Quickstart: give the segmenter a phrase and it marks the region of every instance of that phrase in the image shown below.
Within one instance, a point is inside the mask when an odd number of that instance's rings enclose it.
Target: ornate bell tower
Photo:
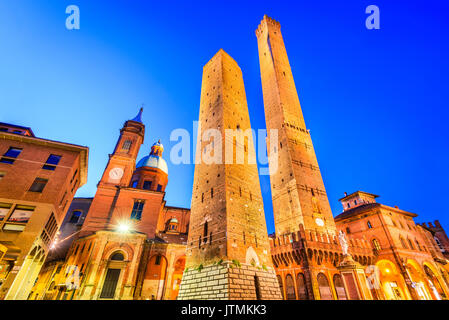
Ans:
[[[136,165],[136,159],[141,146],[144,140],[145,127],[142,121],[142,117],[143,109],[141,108],[137,116],[131,120],[127,120],[120,131],[120,135],[113,153],[109,155],[109,160],[100,181],[97,186],[97,191],[87,216],[80,233],[81,236],[106,228],[113,211],[114,204],[118,190],[122,187],[128,187]]]

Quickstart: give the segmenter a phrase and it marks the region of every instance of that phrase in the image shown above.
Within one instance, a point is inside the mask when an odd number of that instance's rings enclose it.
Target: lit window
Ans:
[[[51,154],[42,168],[46,170],[49,170],[54,171],[59,162],[61,158],[61,156]]]
[[[72,212],[72,215],[69,221],[69,223],[78,223],[80,216],[81,218],[82,212],[83,211],[77,210],[76,210]]]
[[[143,210],[144,204],[145,202],[141,200],[136,200],[134,203],[133,209],[131,215],[131,219],[137,220],[141,220],[141,215]]]
[[[42,193],[42,192],[46,185],[48,181],[47,179],[40,178],[36,178],[32,185],[31,186],[29,190],[29,191],[33,192]]]
[[[10,147],[6,153],[0,158],[0,162],[4,163],[13,164],[15,160],[20,154],[23,151],[21,150],[23,149]]]
[[[31,217],[32,213],[33,213],[35,208],[27,206],[17,205],[8,220],[9,222],[20,223],[27,223]]]
[[[381,247],[377,239],[373,239],[372,242],[374,250],[379,251],[381,250]]]
[[[0,203],[0,221],[3,221],[8,214],[12,205],[7,203]]]

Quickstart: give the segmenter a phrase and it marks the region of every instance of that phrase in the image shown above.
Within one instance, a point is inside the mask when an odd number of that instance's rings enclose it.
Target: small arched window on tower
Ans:
[[[132,142],[131,140],[125,140],[122,146],[122,151],[125,152],[129,152],[130,148],[131,148]]]
[[[368,228],[371,229],[372,227],[371,223],[369,220],[367,223]]]
[[[206,243],[207,243],[208,228],[208,224],[207,220],[204,224],[204,228],[203,235],[204,239],[203,242]]]
[[[211,188],[211,198],[213,198],[214,194],[214,190],[215,189]]]

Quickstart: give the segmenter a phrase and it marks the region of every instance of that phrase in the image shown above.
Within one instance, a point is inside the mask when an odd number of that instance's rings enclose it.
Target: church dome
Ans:
[[[153,144],[153,145],[151,149],[150,155],[146,156],[139,161],[136,167],[136,168],[145,167],[156,168],[161,170],[167,174],[168,174],[168,167],[166,161],[162,158],[163,146],[159,140],[157,143]]]
[[[170,221],[170,223],[179,223],[178,219],[174,218],[173,217]]]

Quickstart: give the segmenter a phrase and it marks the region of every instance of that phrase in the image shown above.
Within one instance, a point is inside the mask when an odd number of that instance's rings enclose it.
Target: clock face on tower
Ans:
[[[323,227],[324,225],[324,221],[321,219],[319,218],[318,217],[315,221],[318,226]]]
[[[123,169],[119,167],[114,167],[116,168],[111,169],[109,173],[110,180],[119,180],[123,177],[124,171]]]

